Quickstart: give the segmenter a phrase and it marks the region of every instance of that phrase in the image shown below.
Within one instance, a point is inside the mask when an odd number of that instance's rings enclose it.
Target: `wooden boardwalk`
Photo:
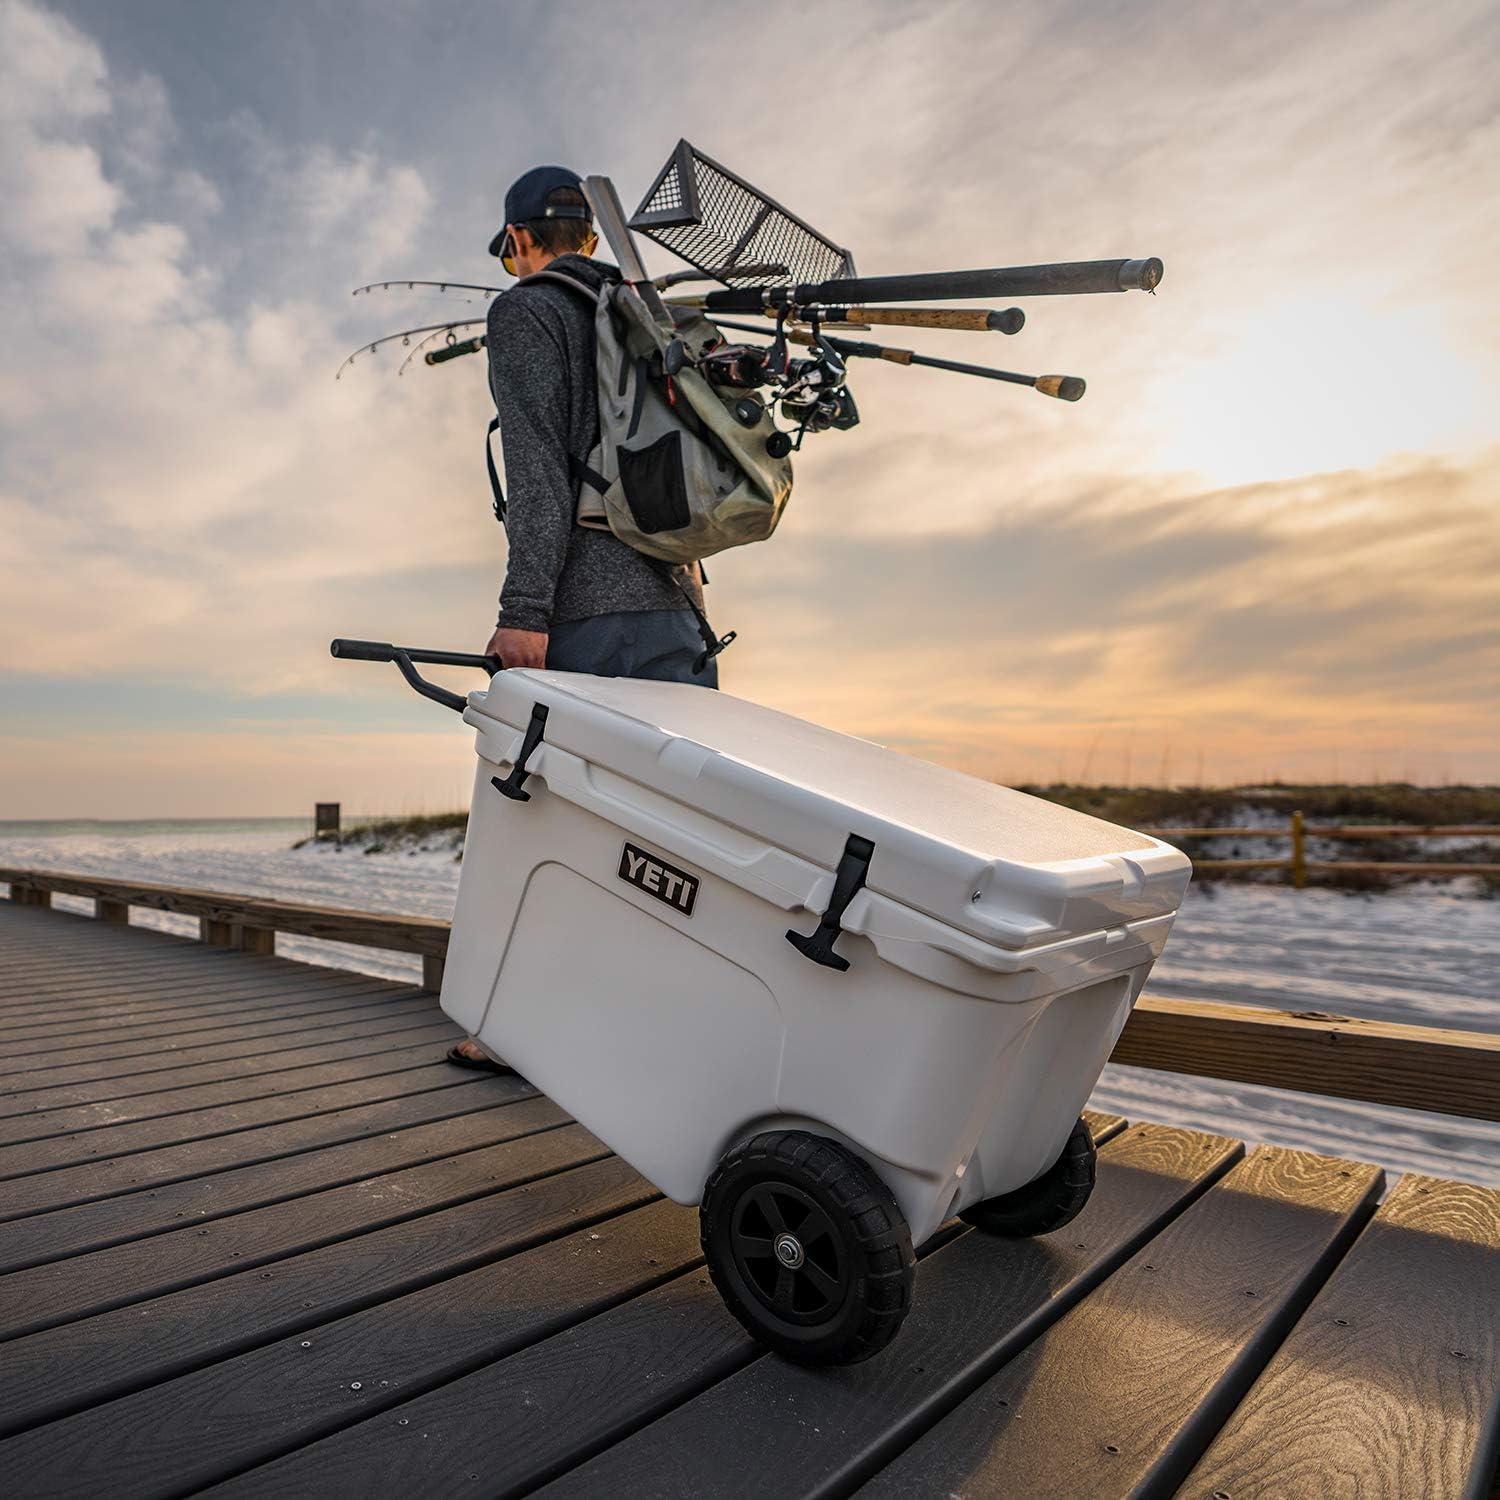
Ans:
[[[474,1077],[441,1061],[457,1033],[419,989],[0,901],[0,1487],[7,1496],[403,1496],[900,1496],[1485,1497],[1500,1444],[1500,1192],[1408,1175],[1388,1195],[1378,1168],[1179,1129],[1095,1116],[1101,1147],[1096,1195],[1075,1223],[1050,1239],[1008,1243],[954,1225],[923,1251],[915,1307],[895,1345],[865,1366],[810,1372],[760,1354],[722,1307],[701,1266],[695,1211],[677,1208],[522,1080]]]

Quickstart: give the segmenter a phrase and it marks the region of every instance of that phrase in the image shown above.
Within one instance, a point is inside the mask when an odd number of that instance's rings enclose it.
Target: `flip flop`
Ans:
[[[515,1070],[508,1065],[498,1063],[488,1058],[474,1058],[464,1054],[456,1044],[446,1055],[446,1060],[455,1065],[475,1071],[498,1074],[512,1074]]]

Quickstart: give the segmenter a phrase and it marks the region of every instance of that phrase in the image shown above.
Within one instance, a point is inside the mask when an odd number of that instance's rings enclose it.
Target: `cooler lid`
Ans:
[[[991,942],[1017,948],[1177,910],[1191,869],[1185,855],[1154,838],[724,693],[685,684],[515,669],[496,674],[488,691],[470,694],[467,720],[482,729],[487,719],[523,731],[537,702],[548,706],[544,741],[832,871],[851,833],[874,842],[866,883],[870,889]]]

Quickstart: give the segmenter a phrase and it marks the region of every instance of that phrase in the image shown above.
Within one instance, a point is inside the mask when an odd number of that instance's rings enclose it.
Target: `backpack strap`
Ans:
[[[738,632],[731,630],[722,637],[717,636],[691,590],[684,585],[675,567],[661,559],[653,558],[646,554],[640,554],[664,580],[676,587],[693,615],[704,649],[696,659],[692,668],[694,675],[700,675],[714,658],[735,641]]]
[[[493,439],[500,426],[498,413],[487,426],[485,441],[485,462],[492,493],[492,507],[497,520],[503,527],[506,519],[507,505],[493,456]],[[549,281],[569,288],[586,299],[592,308],[597,302],[597,294],[589,289],[581,280],[564,272],[543,269],[517,282],[518,287],[541,281]],[[570,454],[569,459],[570,472],[576,483],[581,478],[602,494],[608,487],[599,475],[585,465],[581,465]]]

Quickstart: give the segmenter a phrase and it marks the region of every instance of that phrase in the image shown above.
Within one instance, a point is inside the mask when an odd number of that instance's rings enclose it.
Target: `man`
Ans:
[[[716,661],[693,673],[703,646],[693,604],[702,609],[701,569],[665,568],[604,531],[577,526],[575,465],[585,463],[598,435],[593,312],[588,299],[547,279],[513,288],[495,298],[488,313],[487,347],[505,460],[508,555],[497,626],[486,647],[509,667],[532,667],[717,685]],[[619,271],[590,258],[597,242],[579,176],[563,167],[541,166],[522,175],[506,194],[503,226],[488,248],[522,281],[542,269],[574,277],[593,294]],[[448,1053],[453,1062],[476,1069],[507,1071],[486,1057],[470,1038]]]
[[[487,648],[510,666],[537,667],[718,685],[715,662],[696,675],[691,670],[703,647],[691,603],[703,604],[697,569],[667,569],[606,532],[576,525],[577,465],[585,463],[598,435],[593,313],[588,299],[545,279],[514,288],[492,301],[488,318],[490,379],[500,421],[508,491],[505,524],[509,548],[498,626]],[[490,246],[522,280],[542,270],[570,276],[593,292],[620,273],[589,258],[597,241],[577,174],[560,167],[537,167],[520,178],[505,197],[505,224]]]

